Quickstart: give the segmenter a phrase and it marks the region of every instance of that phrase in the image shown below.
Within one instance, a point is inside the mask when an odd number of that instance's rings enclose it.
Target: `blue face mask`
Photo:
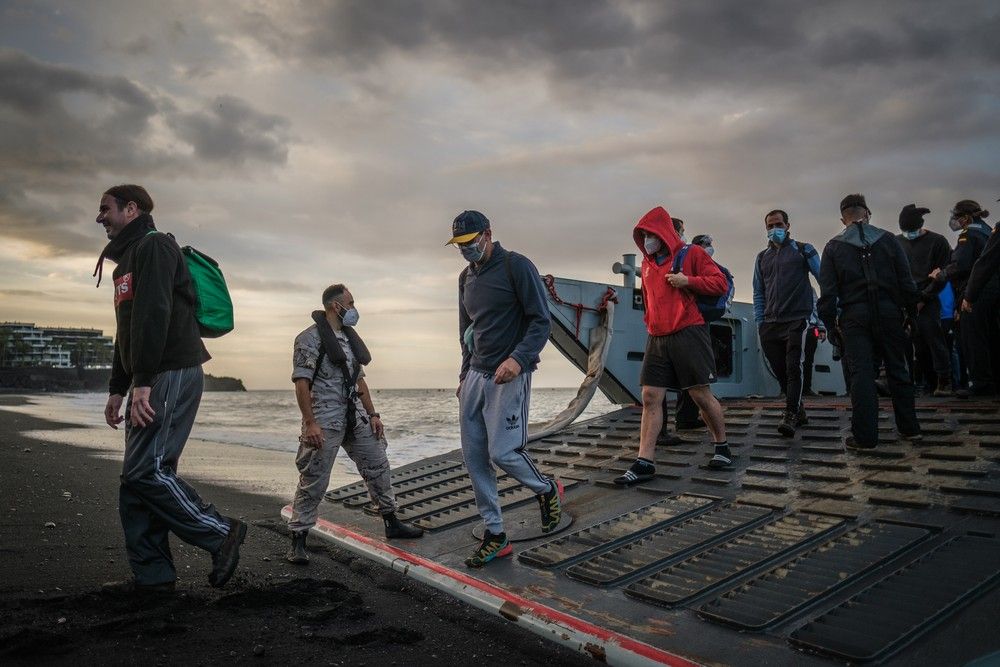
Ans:
[[[485,248],[481,247],[478,241],[474,244],[467,245],[460,245],[459,249],[464,258],[471,263],[476,263],[482,260],[485,253]]]
[[[920,236],[920,229],[916,230],[903,232],[905,237],[910,240],[914,240]]]
[[[786,234],[786,230],[782,228],[773,228],[768,230],[767,231],[767,238],[772,242],[779,245],[785,240]]]
[[[359,320],[359,314],[356,308],[351,308],[342,313],[341,318],[342,324],[346,326],[356,326]]]

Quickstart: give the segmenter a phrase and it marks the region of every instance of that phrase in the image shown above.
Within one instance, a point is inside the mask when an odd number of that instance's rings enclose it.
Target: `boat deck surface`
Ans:
[[[465,568],[462,561],[478,544],[482,528],[459,450],[396,469],[392,475],[401,517],[427,530],[420,540],[392,542],[392,546],[590,623],[703,664],[823,665],[833,662],[885,662],[903,664],[962,664],[1000,649],[1000,409],[999,403],[951,399],[917,402],[925,439],[917,445],[897,440],[888,403],[883,403],[879,448],[869,453],[846,452],[841,441],[849,426],[850,408],[844,398],[825,397],[808,401],[809,424],[790,440],[775,432],[783,407],[774,400],[724,400],[729,439],[737,458],[731,472],[706,469],[712,446],[705,431],[684,432],[684,445],[658,448],[656,479],[624,490],[610,483],[637,456],[640,410],[629,407],[577,424],[527,447],[541,469],[564,480],[566,516],[558,531],[544,536],[537,530],[538,506],[531,492],[501,473],[498,478],[507,531],[515,541],[515,555],[474,571]],[[363,483],[330,491],[321,509],[321,519],[384,542]]]

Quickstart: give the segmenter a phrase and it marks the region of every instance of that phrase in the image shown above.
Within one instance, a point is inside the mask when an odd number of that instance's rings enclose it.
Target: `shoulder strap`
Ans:
[[[684,260],[690,247],[690,244],[685,244],[677,253],[674,258],[672,265],[672,272],[676,273],[680,272]]]
[[[509,251],[505,254],[504,261],[506,271],[510,285],[515,297],[515,299],[523,311],[524,309],[518,293],[517,287],[511,266],[511,258],[512,252]]]

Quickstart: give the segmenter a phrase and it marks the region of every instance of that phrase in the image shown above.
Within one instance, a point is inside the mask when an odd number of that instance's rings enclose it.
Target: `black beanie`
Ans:
[[[870,210],[867,206],[864,195],[860,194],[849,194],[843,198],[840,204],[840,211],[850,208],[859,207],[864,208],[870,214]]]
[[[925,207],[917,208],[915,204],[909,204],[904,206],[899,215],[899,226],[902,231],[907,232],[915,231],[921,228],[924,223],[923,216],[931,211]]]

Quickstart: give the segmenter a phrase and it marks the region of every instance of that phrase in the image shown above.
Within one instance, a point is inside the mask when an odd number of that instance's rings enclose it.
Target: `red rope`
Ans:
[[[608,302],[619,303],[616,292],[613,288],[608,287],[597,307],[590,307],[580,303],[568,303],[559,296],[555,288],[555,277],[550,274],[543,276],[543,280],[550,295],[557,304],[568,306],[574,309],[575,315],[576,337],[579,338],[582,315],[584,311],[597,312],[602,312],[606,310]]]

